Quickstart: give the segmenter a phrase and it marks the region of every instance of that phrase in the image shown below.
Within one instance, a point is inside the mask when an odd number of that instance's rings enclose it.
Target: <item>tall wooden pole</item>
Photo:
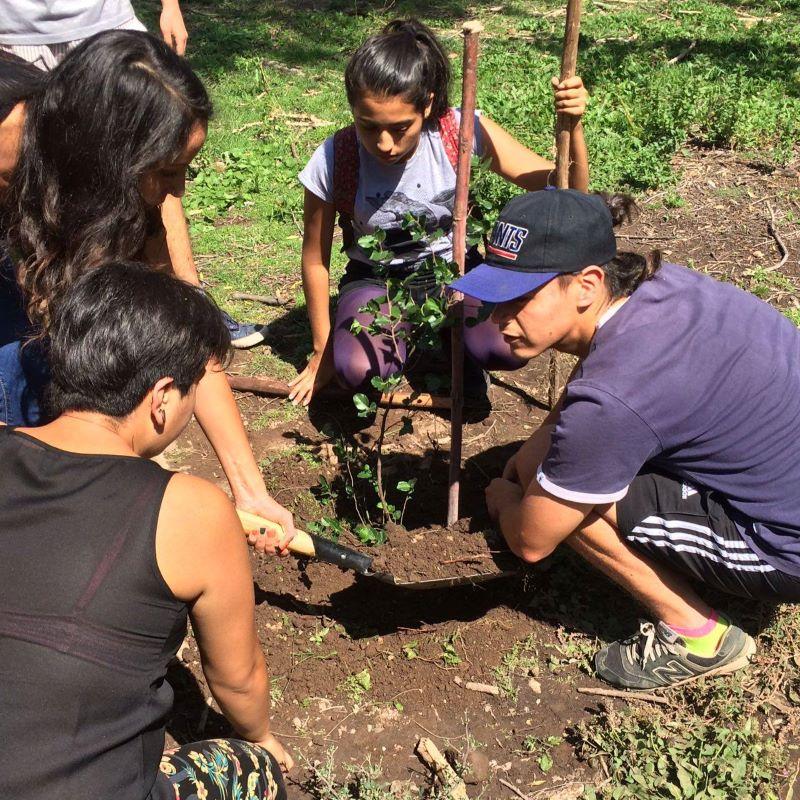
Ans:
[[[560,79],[562,81],[575,75],[576,70],[581,14],[581,0],[568,0],[561,64]],[[558,113],[556,124],[556,188],[561,189],[569,188],[570,146],[572,131],[575,124],[575,117]],[[548,405],[552,409],[558,401],[559,375],[559,354],[551,349],[549,365]]]
[[[466,235],[468,208],[468,196],[474,133],[474,120],[477,74],[478,36],[483,27],[480,22],[468,22],[462,26],[464,41],[460,130],[452,231],[453,241],[453,257],[461,276],[465,271]],[[462,442],[463,408],[464,325],[463,294],[455,291],[452,312],[454,321],[451,333],[452,380],[451,385],[451,437],[447,523],[449,527],[459,518],[459,500]]]
[[[562,81],[574,77],[576,70],[581,14],[581,0],[568,0],[563,48],[562,53],[560,79]],[[556,127],[556,186],[560,189],[569,188],[570,147],[571,134],[575,123],[575,117],[558,113]]]

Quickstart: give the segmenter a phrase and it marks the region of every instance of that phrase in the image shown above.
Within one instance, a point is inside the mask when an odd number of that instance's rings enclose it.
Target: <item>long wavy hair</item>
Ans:
[[[28,104],[20,162],[13,179],[7,210],[8,239],[18,263],[17,276],[30,320],[45,333],[50,322],[49,304],[81,275],[108,262],[139,258],[147,237],[158,226],[158,209],[147,209],[138,185],[145,172],[174,161],[185,147],[192,129],[198,123],[205,124],[211,115],[211,104],[204,86],[185,60],[175,54],[165,43],[144,32],[119,30],[99,33],[80,45],[49,75],[44,90]]]

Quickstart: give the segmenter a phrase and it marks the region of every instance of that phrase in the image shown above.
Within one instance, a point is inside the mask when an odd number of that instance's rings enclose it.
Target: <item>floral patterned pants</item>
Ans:
[[[164,752],[160,766],[160,771],[151,794],[151,800],[285,800],[286,794],[280,769],[268,751],[256,745],[239,740],[220,739],[195,742]]]

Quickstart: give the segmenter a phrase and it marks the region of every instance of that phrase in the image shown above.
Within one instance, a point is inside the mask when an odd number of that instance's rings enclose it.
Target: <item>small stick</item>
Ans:
[[[498,778],[499,783],[511,791],[521,800],[533,800],[530,796],[524,793],[508,781],[502,778]]]
[[[447,796],[453,800],[469,800],[464,782],[446,760],[432,740],[425,738],[420,738],[415,749],[418,756],[436,775],[447,793]]]
[[[697,42],[693,41],[686,49],[674,57],[668,60],[666,64],[672,65],[676,64],[684,60],[695,49]]]
[[[768,232],[776,242],[781,253],[782,257],[778,263],[766,268],[765,271],[770,272],[780,269],[787,261],[789,257],[789,251],[784,241],[777,231],[774,210],[769,202],[766,203],[770,214],[770,218],[767,223],[767,228]]]
[[[497,686],[475,682],[467,682],[463,685],[465,689],[495,696],[499,696],[500,691]]]
[[[584,694],[604,696],[629,700],[641,700],[670,706],[670,702],[667,698],[652,694],[633,691],[626,691],[587,687],[582,687],[577,689],[578,692]]]
[[[281,306],[287,304],[289,301],[277,295],[262,295],[239,292],[234,292],[229,296],[234,300],[243,300],[262,303],[263,304],[271,306]]]
[[[462,93],[458,156],[453,217],[453,258],[457,265],[459,275],[465,274],[466,232],[468,209],[468,197],[474,129],[474,116],[477,74],[478,36],[483,27],[480,22],[466,22],[462,27],[464,43]],[[454,325],[451,330],[451,436],[447,522],[448,527],[453,525],[459,517],[459,498],[462,444],[463,400],[464,323],[463,294],[454,291],[452,311]]]
[[[421,393],[392,392],[382,394],[376,403],[381,407],[411,409],[450,410],[450,398]],[[235,391],[249,392],[276,397],[288,397],[291,390],[286,382],[264,376],[250,376],[227,374],[228,383]],[[332,397],[340,397],[351,396],[348,392],[333,386],[325,388],[324,393]]]
[[[443,565],[447,565],[459,563],[465,563],[475,561],[483,560],[488,558],[492,558],[490,554],[474,554],[476,555],[467,556],[446,560],[439,562]]]

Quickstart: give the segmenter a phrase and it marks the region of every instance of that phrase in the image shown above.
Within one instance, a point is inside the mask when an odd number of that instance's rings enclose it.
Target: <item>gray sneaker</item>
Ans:
[[[723,635],[715,655],[705,658],[690,653],[679,635],[661,621],[656,627],[650,622],[641,621],[639,632],[628,639],[612,643],[598,652],[594,658],[597,676],[615,686],[630,689],[650,689],[680,685],[702,677],[729,673],[747,666],[755,652],[755,641],[737,626],[730,625]]]

